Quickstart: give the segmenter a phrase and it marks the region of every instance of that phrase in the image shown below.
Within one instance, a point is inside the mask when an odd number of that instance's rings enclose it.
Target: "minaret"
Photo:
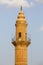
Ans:
[[[27,65],[27,47],[29,46],[30,42],[29,38],[28,40],[27,37],[27,25],[26,21],[23,10],[22,11],[22,6],[19,13],[19,14],[17,18],[15,26],[16,26],[16,35],[15,33],[16,39],[12,41],[12,43],[15,47],[15,65]]]

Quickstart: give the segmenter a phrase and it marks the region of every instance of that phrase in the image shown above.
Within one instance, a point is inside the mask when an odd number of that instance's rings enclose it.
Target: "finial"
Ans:
[[[20,10],[22,11],[22,5]]]

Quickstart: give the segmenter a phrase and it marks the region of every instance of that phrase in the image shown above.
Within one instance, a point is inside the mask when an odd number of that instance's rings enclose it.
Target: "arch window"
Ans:
[[[21,37],[21,32],[19,32],[19,37]]]

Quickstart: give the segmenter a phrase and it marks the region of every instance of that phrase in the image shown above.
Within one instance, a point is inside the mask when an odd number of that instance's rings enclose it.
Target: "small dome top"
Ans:
[[[24,13],[22,9],[22,7],[21,5],[20,11],[18,15],[16,23],[20,23],[18,22],[22,23],[26,23],[26,21]]]
[[[24,13],[23,11],[20,11],[18,17],[19,18],[25,19],[23,18],[25,18]]]
[[[25,23],[26,22],[24,12],[21,10],[19,13],[18,17],[17,18],[17,22],[16,20],[17,24],[19,22],[23,23],[24,22]]]

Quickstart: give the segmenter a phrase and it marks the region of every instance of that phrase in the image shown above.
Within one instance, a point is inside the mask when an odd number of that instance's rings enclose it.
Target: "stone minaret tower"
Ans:
[[[22,12],[22,6],[19,13],[19,14],[17,18],[15,26],[16,26],[16,39],[12,41],[12,43],[15,47],[15,65],[27,65],[27,47],[29,46],[30,42],[29,38],[28,40],[27,37],[27,25],[26,20],[24,14],[23,10]]]

